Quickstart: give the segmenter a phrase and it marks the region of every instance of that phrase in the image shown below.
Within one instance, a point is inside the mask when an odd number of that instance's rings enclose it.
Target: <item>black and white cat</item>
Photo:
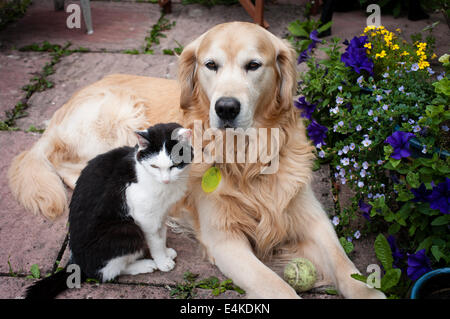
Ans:
[[[174,260],[177,254],[174,249],[166,247],[166,219],[169,208],[185,194],[193,150],[190,143],[191,131],[181,127],[178,123],[156,124],[145,131],[136,132],[138,139],[136,147],[121,147],[100,155],[91,160],[83,170],[76,184],[70,205],[69,220],[69,245],[71,253],[69,264],[79,265],[82,275],[81,282],[91,277],[105,282],[113,279],[122,274],[132,274],[149,273],[155,270],[169,271],[175,267]],[[70,274],[64,269],[36,283],[27,289],[26,298],[53,298],[67,287],[66,281]],[[153,259],[141,259],[148,247]]]

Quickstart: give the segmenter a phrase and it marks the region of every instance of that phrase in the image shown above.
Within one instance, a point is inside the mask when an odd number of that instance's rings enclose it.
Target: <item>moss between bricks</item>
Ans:
[[[156,23],[154,24],[149,32],[149,35],[145,39],[146,43],[141,52],[137,49],[125,50],[121,53],[136,55],[141,54],[154,54],[154,45],[160,45],[160,39],[168,37],[163,33],[170,30],[176,25],[176,21],[171,22],[170,20],[166,18],[164,12],[161,12],[161,15]],[[180,54],[183,49],[182,45],[176,41],[178,47],[171,49],[164,49],[163,54],[169,55]]]
[[[42,71],[32,78],[28,84],[21,88],[26,92],[26,97],[19,102],[10,110],[5,111],[6,119],[0,122],[0,131],[16,131],[20,129],[15,126],[17,120],[27,116],[28,101],[34,92],[41,92],[53,87],[54,83],[50,81],[47,77],[55,72],[54,66],[59,63],[62,57],[67,56],[75,52],[89,52],[89,49],[81,47],[74,50],[70,50],[71,43],[69,42],[62,46],[57,44],[52,44],[46,41],[45,41],[40,45],[36,43],[20,48],[19,51],[26,52],[49,52],[52,58],[50,62],[43,67]],[[44,131],[37,129],[32,125],[26,132],[34,132],[41,133]]]

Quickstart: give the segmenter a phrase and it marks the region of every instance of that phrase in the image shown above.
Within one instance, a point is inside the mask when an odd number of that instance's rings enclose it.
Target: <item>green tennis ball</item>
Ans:
[[[303,292],[311,289],[314,285],[317,279],[317,273],[315,268],[313,264],[308,259],[304,258],[296,258],[289,262],[286,266],[284,270],[284,278],[288,284],[296,290],[296,292]]]

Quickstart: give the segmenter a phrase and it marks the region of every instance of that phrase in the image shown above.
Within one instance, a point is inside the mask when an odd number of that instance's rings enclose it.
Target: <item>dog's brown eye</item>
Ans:
[[[213,61],[209,61],[204,65],[210,70],[217,71],[218,68],[215,62]]]
[[[258,69],[261,65],[261,64],[255,61],[252,61],[248,63],[245,68],[246,68],[247,71],[254,71]]]

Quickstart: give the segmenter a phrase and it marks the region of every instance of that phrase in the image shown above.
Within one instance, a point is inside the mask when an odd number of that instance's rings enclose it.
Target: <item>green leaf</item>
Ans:
[[[350,242],[345,239],[347,238],[341,237],[340,236],[339,240],[347,255],[353,251],[354,247],[353,243]]]
[[[320,33],[328,29],[332,26],[332,21],[329,21],[329,22],[318,28],[317,31]]]
[[[174,55],[174,51],[171,49],[163,49],[163,54],[166,55]]]
[[[409,172],[406,177],[406,180],[410,186],[414,188],[418,188],[420,185],[419,174],[417,173]]]
[[[381,280],[381,288],[384,292],[391,288],[397,285],[400,279],[401,275],[401,270],[397,268],[394,269],[394,268],[387,271]]]
[[[394,235],[395,234],[400,230],[401,226],[399,224],[395,223],[396,224],[393,224],[389,227],[388,232],[390,235]]]
[[[298,22],[292,22],[288,27],[289,33],[290,31],[292,35],[299,37],[309,37],[309,33],[305,30],[304,30],[302,26],[300,26]]]
[[[37,264],[33,264],[30,269],[31,273],[33,277],[33,278],[38,279],[39,279],[41,275],[40,272],[39,266]]]
[[[439,226],[448,224],[450,220],[449,215],[442,215],[444,216],[440,216],[434,219],[431,223],[432,226]]]
[[[430,250],[432,254],[436,260],[438,263],[442,257],[443,258],[446,259],[446,255],[440,250],[440,247],[433,245]]]
[[[397,159],[390,158],[389,161],[391,163],[392,167],[396,168],[401,162],[401,160],[397,160]]]
[[[376,239],[374,243],[375,253],[378,259],[382,264],[385,270],[387,271],[391,269],[392,269],[392,265],[393,261],[392,252],[389,244],[386,238],[381,234],[379,234]]]
[[[414,196],[411,192],[407,191],[402,191],[398,193],[397,201],[406,202],[414,198]]]
[[[327,288],[326,290],[325,288],[325,293],[329,295],[337,295],[338,293],[336,289],[332,288]]]
[[[364,276],[356,273],[352,274],[351,273],[351,277],[356,280],[360,281],[364,283],[367,283],[367,277]]]
[[[432,244],[432,236],[428,236],[430,237],[425,238],[419,245],[416,250],[416,252],[420,250],[425,249],[428,251],[428,250]]]

